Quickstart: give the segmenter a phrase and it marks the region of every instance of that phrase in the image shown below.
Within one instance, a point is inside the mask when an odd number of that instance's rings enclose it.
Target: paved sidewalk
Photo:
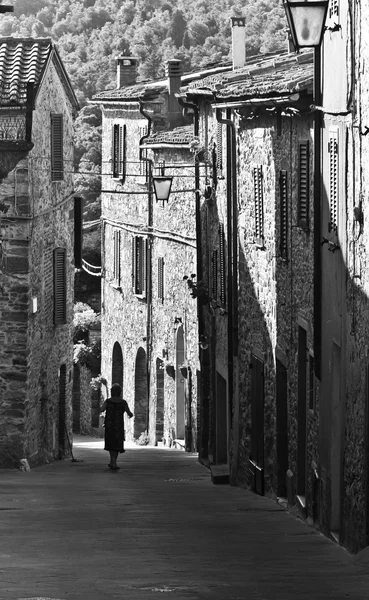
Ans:
[[[0,470],[0,599],[139,600],[173,599],[178,600],[365,600],[369,600],[369,574],[367,561],[359,564],[344,550],[311,529],[270,500],[262,498],[242,489],[212,484],[208,470],[199,464],[196,456],[175,450],[133,447],[120,457],[121,470],[113,472],[108,469],[108,453],[104,452],[102,440],[80,437],[74,441],[74,456],[84,462],[62,461],[25,472]]]

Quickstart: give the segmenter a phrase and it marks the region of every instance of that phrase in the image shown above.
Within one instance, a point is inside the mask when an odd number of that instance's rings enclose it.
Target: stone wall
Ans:
[[[20,458],[27,458],[32,465],[59,456],[58,437],[61,422],[59,412],[60,374],[65,372],[65,397],[66,409],[65,420],[69,431],[71,422],[72,364],[73,353],[72,336],[74,272],[73,263],[73,185],[71,169],[73,154],[73,141],[72,108],[67,98],[54,66],[50,62],[37,98],[33,118],[32,140],[35,146],[26,159],[21,161],[0,186],[0,198],[9,208],[2,222],[2,245],[1,330],[2,342],[0,351],[1,381],[0,411],[2,424],[0,438],[2,466],[15,466]],[[53,325],[53,249],[59,246],[67,249],[67,325]],[[50,115],[53,111],[64,114],[64,163],[66,171],[63,181],[52,183],[50,179]],[[66,438],[63,431],[64,450],[68,451]]]
[[[146,393],[146,399],[147,428],[151,443],[162,441],[157,439],[157,398],[159,392],[160,404],[164,403],[164,421],[162,437],[167,445],[171,445],[176,437],[176,343],[175,320],[183,324],[185,335],[186,359],[194,374],[197,370],[197,340],[196,303],[190,297],[182,277],[196,272],[195,223],[194,189],[190,179],[180,176],[185,173],[182,167],[170,171],[175,177],[172,194],[168,204],[163,207],[152,198],[152,229],[149,225],[149,197],[139,163],[139,140],[147,123],[137,109],[120,108],[104,109],[103,126],[103,164],[108,165],[111,158],[112,124],[119,123],[126,126],[127,136],[127,176],[123,185],[112,178],[109,166],[105,167],[106,175],[103,179],[103,189],[107,190],[102,198],[104,276],[102,283],[102,372],[111,386],[113,347],[117,342],[123,354],[123,394],[133,412],[135,412],[135,390],[140,389],[141,404]],[[146,297],[142,298],[132,292],[132,239],[134,235],[144,237],[148,242],[148,273]],[[191,438],[196,441],[196,378],[192,378],[191,389],[186,381],[186,399],[192,399],[191,414],[187,420],[192,429]],[[188,150],[169,151],[152,157],[156,160],[164,159],[171,164],[193,160]],[[121,275],[119,285],[114,281],[114,231],[120,231],[120,261]],[[164,303],[158,297],[158,257],[164,258]],[[127,420],[127,439],[134,439],[135,422]],[[163,360],[164,388],[161,376],[157,382],[157,360]],[[147,378],[142,382],[142,360],[146,360]],[[138,371],[137,360],[138,352],[141,357],[140,376]],[[177,192],[187,187],[189,193]],[[163,419],[159,405],[159,421]],[[147,386],[142,393],[141,386]]]

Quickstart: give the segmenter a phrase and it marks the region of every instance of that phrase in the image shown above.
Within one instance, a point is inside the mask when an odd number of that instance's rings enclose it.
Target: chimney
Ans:
[[[182,110],[175,95],[179,90],[181,86],[182,62],[178,59],[171,59],[166,62],[165,73],[168,79],[168,116],[171,125],[175,125],[181,120]]]
[[[119,55],[117,58],[117,89],[130,85],[135,84],[137,79],[137,72],[138,58],[124,55]]]
[[[232,27],[232,47],[233,69],[244,67],[246,60],[245,37],[245,17],[231,17]]]
[[[290,29],[288,27],[287,32],[287,47],[288,53],[295,53],[296,51],[292,36]]]

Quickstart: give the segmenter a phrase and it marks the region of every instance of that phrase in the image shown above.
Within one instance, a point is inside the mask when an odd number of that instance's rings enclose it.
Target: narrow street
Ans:
[[[198,463],[197,456],[174,450],[142,447],[129,448],[119,459],[121,469],[114,473],[107,468],[108,453],[104,452],[102,440],[79,437],[74,441],[74,456],[84,462],[73,462],[69,459],[25,472],[0,469],[1,490],[0,501],[0,600],[33,599],[108,600],[112,599],[151,600],[162,598],[181,600],[286,600],[369,599],[369,576],[367,566],[310,528],[270,500],[227,485],[212,485],[208,470]]]

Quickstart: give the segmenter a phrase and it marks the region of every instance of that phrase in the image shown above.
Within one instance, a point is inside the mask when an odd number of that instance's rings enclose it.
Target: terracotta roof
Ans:
[[[250,98],[260,98],[282,94],[290,94],[311,89],[313,82],[313,53],[306,52],[298,55],[291,54],[279,55],[259,60],[234,71],[215,74],[193,82],[181,88],[182,93],[197,95],[215,95],[217,99],[236,100],[243,97]]]
[[[156,144],[160,145],[164,144],[177,145],[189,145],[193,141],[194,137],[194,133],[192,124],[187,126],[179,127],[169,131],[160,131],[152,134],[147,138],[143,141],[143,145],[152,145]]]
[[[110,101],[132,101],[140,99],[149,100],[155,98],[168,87],[167,80],[152,83],[150,82],[143,82],[122,88],[117,88],[101,92],[93,96],[93,100]]]
[[[47,38],[38,39],[26,38],[0,38],[0,105],[23,105],[26,101],[26,97],[27,83],[32,82],[37,86],[40,82],[44,70],[52,49],[52,44],[51,39]]]

